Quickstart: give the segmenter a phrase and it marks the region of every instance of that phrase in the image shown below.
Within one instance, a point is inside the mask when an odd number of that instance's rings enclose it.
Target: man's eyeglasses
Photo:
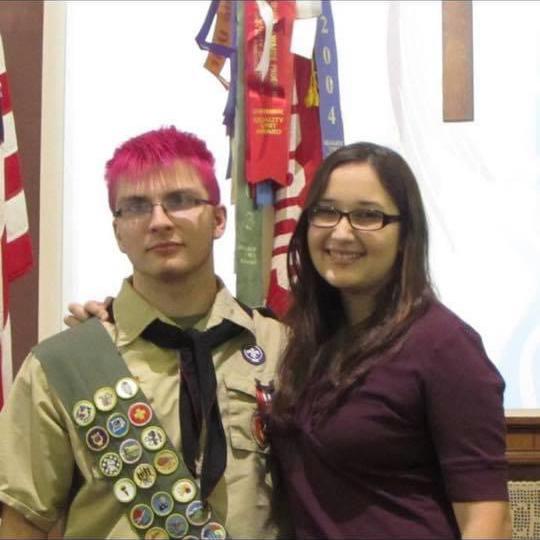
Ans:
[[[188,193],[180,192],[172,192],[164,196],[160,202],[153,202],[149,199],[145,197],[134,196],[122,201],[119,206],[113,213],[114,217],[127,219],[144,218],[148,217],[152,214],[154,206],[161,206],[164,211],[168,216],[180,218],[193,209],[205,204],[214,204],[209,200],[198,198]]]
[[[381,229],[390,223],[394,222],[398,222],[402,219],[400,215],[390,215],[378,210],[368,209],[359,209],[348,212],[342,211],[336,208],[327,206],[314,206],[308,210],[308,219],[310,224],[316,227],[325,228],[332,228],[336,226],[345,215],[350,225],[353,229],[363,231],[373,231]]]

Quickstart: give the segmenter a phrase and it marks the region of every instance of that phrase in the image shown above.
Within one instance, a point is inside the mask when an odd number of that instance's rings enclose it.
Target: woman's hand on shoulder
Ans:
[[[113,298],[112,297],[108,297],[102,302],[94,300],[89,301],[84,304],[72,303],[68,304],[68,309],[70,313],[64,316],[64,323],[69,327],[73,327],[86,320],[92,317],[96,317],[102,321],[109,321],[109,315],[107,309],[112,302]]]

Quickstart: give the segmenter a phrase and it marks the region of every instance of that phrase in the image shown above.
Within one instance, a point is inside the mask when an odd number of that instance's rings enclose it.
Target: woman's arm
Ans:
[[[509,505],[506,501],[479,501],[477,502],[458,502],[452,503],[453,508],[462,538],[467,539],[510,539],[512,535],[511,519]]]

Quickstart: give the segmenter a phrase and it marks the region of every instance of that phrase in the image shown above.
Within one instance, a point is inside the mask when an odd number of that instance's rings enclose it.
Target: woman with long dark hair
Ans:
[[[428,227],[420,193],[414,174],[400,155],[390,149],[370,143],[356,143],[337,150],[322,163],[313,182],[289,249],[288,268],[292,291],[292,305],[286,320],[290,328],[290,340],[280,367],[270,426],[273,448],[279,461],[298,538],[407,538],[510,537],[510,521],[507,501],[504,415],[502,401],[504,382],[484,351],[479,334],[438,301],[430,280],[428,264]]]

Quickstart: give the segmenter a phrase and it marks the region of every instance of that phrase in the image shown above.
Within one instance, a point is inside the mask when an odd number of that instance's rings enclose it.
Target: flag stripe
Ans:
[[[6,199],[13,197],[22,192],[22,183],[18,153],[13,153],[5,157],[4,162],[5,193]]]
[[[5,212],[6,222],[6,230],[8,246],[13,242],[20,239],[23,234],[28,233],[28,222],[26,204],[24,192],[20,191],[17,195],[13,196],[6,201],[6,208]],[[11,258],[12,253],[8,253],[8,257]]]
[[[11,95],[9,86],[7,78],[7,74],[4,70],[4,72],[0,74],[0,81],[2,109],[3,114],[9,113],[12,109],[11,100]]]

